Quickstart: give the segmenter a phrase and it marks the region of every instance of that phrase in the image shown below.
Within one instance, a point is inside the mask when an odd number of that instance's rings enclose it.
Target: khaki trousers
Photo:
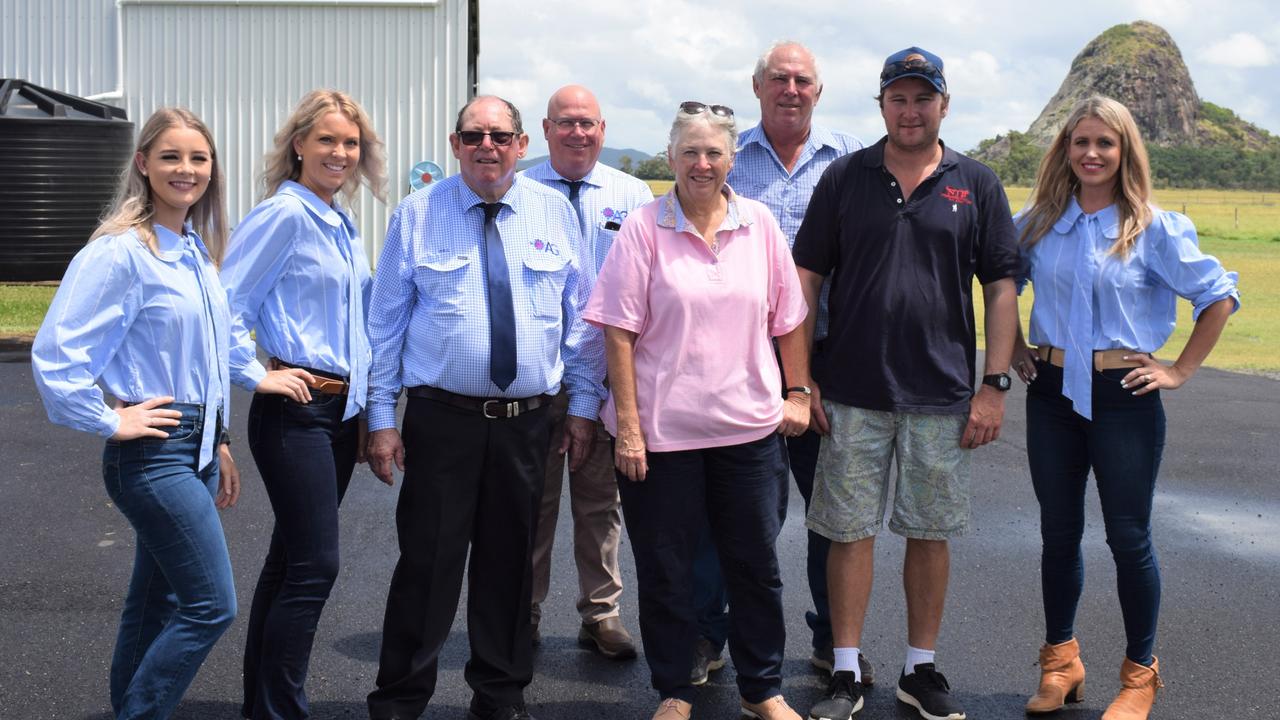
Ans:
[[[574,553],[579,589],[576,606],[583,623],[593,623],[619,614],[618,602],[622,592],[622,582],[618,554],[622,523],[619,494],[615,477],[610,435],[601,423],[596,422],[596,439],[591,453],[578,472],[570,472],[569,493],[573,524]],[[532,557],[533,571],[531,620],[535,624],[540,622],[542,604],[548,596],[551,576],[551,556],[555,536],[567,456],[557,453],[563,438],[568,401],[567,395],[562,390],[550,407],[552,428],[540,514]]]

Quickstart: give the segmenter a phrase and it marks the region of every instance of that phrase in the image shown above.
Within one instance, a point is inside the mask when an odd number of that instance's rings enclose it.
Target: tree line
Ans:
[[[1280,191],[1280,143],[1273,143],[1272,147],[1263,150],[1253,151],[1225,146],[1194,147],[1188,146],[1167,148],[1148,146],[1154,185],[1161,188],[1206,189],[1233,189],[1259,191]],[[1044,150],[1033,143],[1027,134],[1015,131],[1008,133],[1009,151],[1005,157],[986,161],[1005,185],[1024,187],[1033,185]],[[1005,136],[982,141],[978,150],[983,151]]]

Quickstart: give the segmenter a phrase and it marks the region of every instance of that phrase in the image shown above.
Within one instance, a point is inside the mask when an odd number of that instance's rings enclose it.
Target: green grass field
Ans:
[[[1156,193],[1156,203],[1164,208],[1187,213],[1199,229],[1202,249],[1218,257],[1228,269],[1239,272],[1243,306],[1232,318],[1207,364],[1216,368],[1280,373],[1280,193],[1200,190],[1161,190]],[[48,285],[0,284],[0,338],[32,338],[56,289]],[[1179,303],[1178,329],[1158,357],[1172,361],[1181,349],[1191,329],[1190,304]],[[1022,208],[1030,191],[1025,188],[1009,188],[1008,192],[1013,209]],[[1032,298],[1030,289],[1020,299],[1020,314],[1025,328]],[[649,181],[656,196],[667,192],[673,184],[669,181]],[[979,342],[982,346],[981,304],[977,302]]]

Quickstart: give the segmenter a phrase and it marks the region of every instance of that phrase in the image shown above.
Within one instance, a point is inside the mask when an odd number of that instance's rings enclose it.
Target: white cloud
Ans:
[[[1262,67],[1271,65],[1274,61],[1272,54],[1266,43],[1253,34],[1246,32],[1238,32],[1205,48],[1200,54],[1207,63],[1237,68]]]

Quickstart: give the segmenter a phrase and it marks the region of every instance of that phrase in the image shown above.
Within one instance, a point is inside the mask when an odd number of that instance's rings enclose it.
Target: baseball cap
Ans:
[[[943,74],[943,61],[937,56],[918,47],[913,46],[893,54],[886,59],[880,78],[880,89],[882,90],[895,81],[904,77],[917,77],[927,80],[939,93],[947,94],[945,78]]]

